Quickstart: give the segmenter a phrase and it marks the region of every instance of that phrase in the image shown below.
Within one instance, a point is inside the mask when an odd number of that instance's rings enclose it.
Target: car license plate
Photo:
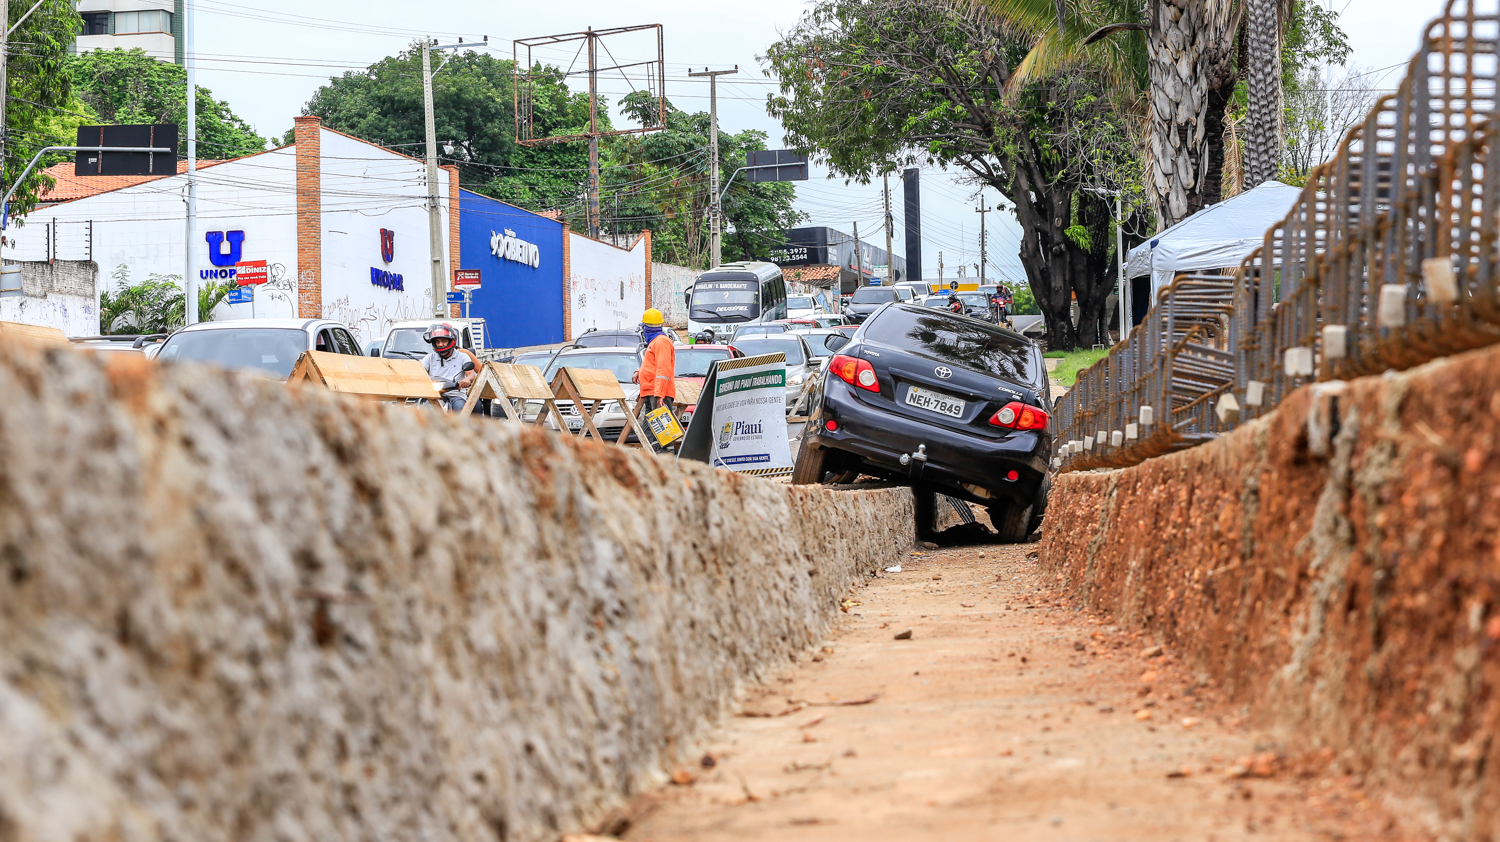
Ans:
[[[965,405],[964,401],[951,396],[916,387],[909,387],[905,400],[905,404],[925,410],[952,417],[957,418],[962,417]]]
[[[569,429],[575,431],[584,429],[584,419],[581,417],[570,417],[566,419]]]

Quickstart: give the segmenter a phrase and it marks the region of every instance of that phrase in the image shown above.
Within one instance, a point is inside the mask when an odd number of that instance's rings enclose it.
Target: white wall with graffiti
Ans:
[[[567,293],[569,297],[569,340],[590,329],[631,329],[639,324],[644,310],[650,306],[651,292],[646,283],[646,267],[651,258],[649,245],[645,237],[640,238],[631,249],[623,249],[569,232],[569,273]]]

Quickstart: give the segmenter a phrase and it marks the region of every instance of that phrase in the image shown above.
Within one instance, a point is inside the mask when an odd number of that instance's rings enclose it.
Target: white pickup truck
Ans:
[[[502,355],[502,351],[486,347],[485,336],[485,323],[483,319],[443,319],[407,320],[391,323],[384,337],[379,342],[370,344],[367,355],[390,358],[404,358],[421,360],[431,348],[422,338],[428,329],[435,324],[445,324],[459,333],[459,346],[471,351],[482,361],[496,358]]]

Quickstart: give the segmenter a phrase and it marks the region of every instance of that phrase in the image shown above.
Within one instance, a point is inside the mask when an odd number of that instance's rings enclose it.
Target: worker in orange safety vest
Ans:
[[[647,401],[648,411],[664,405],[671,410],[675,399],[675,344],[666,332],[663,315],[659,309],[653,308],[644,311],[642,322],[642,334],[646,344],[641,367],[633,379],[640,387],[640,399]]]

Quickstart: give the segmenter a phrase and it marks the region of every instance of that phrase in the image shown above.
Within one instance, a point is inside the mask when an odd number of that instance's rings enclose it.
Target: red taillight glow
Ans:
[[[836,432],[839,428],[838,421],[831,419],[826,422],[825,426],[828,431],[832,432]]]
[[[1006,479],[1009,481],[1016,481],[1019,477],[1018,471],[1014,470],[1009,470],[1006,475]]]
[[[991,417],[989,423],[994,426],[1020,430],[1041,430],[1047,428],[1049,421],[1049,414],[1042,409],[1017,402],[1011,402],[1003,407]]]
[[[878,393],[880,389],[877,377],[871,364],[865,360],[840,354],[833,356],[828,365],[829,370],[841,379],[850,384],[869,391]]]

